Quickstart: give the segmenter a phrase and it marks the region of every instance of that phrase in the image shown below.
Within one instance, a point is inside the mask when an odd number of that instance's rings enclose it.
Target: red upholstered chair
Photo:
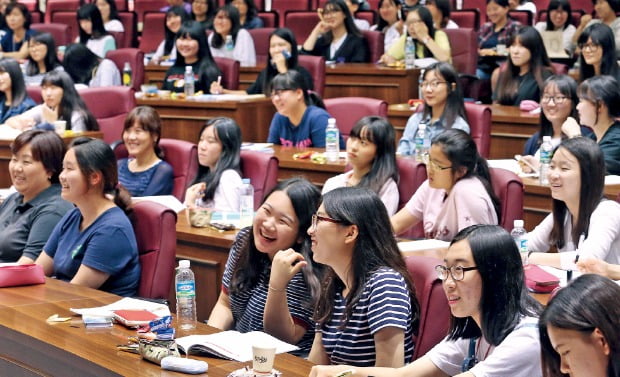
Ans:
[[[565,64],[560,63],[552,62],[552,67],[556,75],[564,75],[568,74],[568,66]]]
[[[121,138],[123,123],[128,113],[136,106],[135,97],[135,92],[132,88],[117,86],[108,87],[88,88],[80,90],[79,93],[88,108],[97,120],[101,131],[103,132],[103,140],[109,144]]]
[[[124,30],[120,43],[117,43],[117,48],[128,48],[137,46],[137,15],[135,12],[123,11],[118,12],[120,22],[123,24]]]
[[[450,42],[452,58],[452,63],[457,72],[461,74],[467,74],[474,75],[476,71],[478,56],[478,44],[477,35],[474,29],[466,28],[461,28],[457,29],[442,29],[446,33]]]
[[[467,102],[465,105],[466,114],[468,119],[468,123],[470,127],[470,133],[477,146],[479,154],[484,158],[488,158],[490,149],[490,141],[491,119],[492,116],[490,107],[483,105],[476,104]]]
[[[253,39],[255,49],[256,53],[256,59],[257,65],[265,64],[269,59],[269,43],[270,45],[269,37],[272,32],[277,29],[273,27],[263,27],[265,28],[260,28],[248,30]]]
[[[484,24],[487,20],[486,15],[486,0],[463,0],[462,3],[462,9],[478,9],[480,12],[480,16],[479,21],[480,19],[480,25]],[[460,23],[459,26],[461,26]]]
[[[413,158],[403,158],[397,158],[397,162],[399,174],[398,190],[399,192],[399,201],[398,210],[402,209],[421,185],[427,178],[427,173],[426,166],[422,163],[417,161]],[[405,232],[400,234],[400,236],[414,238],[424,238],[424,233],[422,223],[422,221]]]
[[[49,7],[51,3],[49,1],[47,6],[48,8],[45,15],[45,23],[54,23],[67,25],[69,27],[70,35],[70,42],[74,42],[79,34],[79,26],[77,22],[75,9],[79,8],[79,4],[72,10],[56,10],[52,11]],[[48,17],[51,17],[51,21],[48,21]],[[58,41],[56,45],[60,45]]]
[[[26,89],[28,96],[33,99],[34,102],[39,104],[43,102],[41,92],[41,87],[37,85],[32,85],[34,86],[27,86]]]
[[[214,57],[214,61],[222,72],[222,87],[232,90],[237,90],[239,86],[240,65],[239,61],[231,59],[220,57]]]
[[[38,10],[38,1],[36,0],[20,0],[19,2],[25,5],[32,15],[35,13],[40,14]],[[35,22],[39,23],[41,19],[39,19]],[[32,21],[33,23],[36,21]]]
[[[254,151],[241,151],[241,172],[243,178],[249,178],[254,189],[254,204],[255,210],[259,208],[264,196],[277,184],[278,166],[278,159],[271,154]]]
[[[262,11],[258,12],[258,17],[262,19],[263,23],[264,28],[277,28],[279,25],[279,18],[278,13],[277,13],[273,11],[266,12],[268,11]]]
[[[517,175],[510,171],[499,168],[490,168],[491,182],[495,193],[500,200],[501,216],[499,225],[508,231],[511,231],[515,219],[523,219],[523,204],[524,190],[522,181]]]
[[[34,23],[30,25],[31,29],[32,29],[42,33],[47,33],[51,34],[57,46],[65,46],[73,42],[71,38],[71,30],[70,26],[64,24],[54,23]]]
[[[326,76],[325,73],[325,61],[324,57],[320,56],[302,55],[298,55],[298,64],[306,69],[312,75],[313,81],[314,91],[318,93],[322,98],[324,93]]]
[[[128,9],[128,7],[127,0],[115,0],[115,4],[117,9],[117,11],[127,11]]]
[[[174,274],[176,249],[176,223],[177,215],[173,210],[158,203],[144,200],[133,204],[132,222],[137,243],[141,268],[141,273],[138,293],[140,297],[160,299],[168,298]]]
[[[53,19],[54,12],[61,11],[72,12],[74,21],[77,23],[76,16],[76,10],[81,6],[81,0],[48,0],[46,4],[46,8],[44,20],[45,23],[54,22],[58,22]]]
[[[138,18],[138,22],[143,22],[146,28],[146,14],[150,12],[159,12],[160,9],[168,5],[168,2],[165,0],[134,0],[134,10],[137,14]],[[144,28],[142,31],[144,37]],[[163,29],[163,22],[162,27]]]
[[[377,62],[384,53],[384,36],[382,32],[376,31],[365,30],[361,32],[367,41],[370,54],[370,62]]]
[[[139,45],[139,49],[145,53],[150,53],[155,51],[160,43],[164,40],[165,34],[165,13],[157,12],[148,12],[144,14],[144,20],[142,33]]]
[[[298,44],[302,45],[310,34],[313,29],[319,21],[319,18],[317,12],[304,10],[302,11],[287,11],[284,17],[281,16],[281,19],[284,19],[284,26],[292,30],[296,38]]]
[[[461,10],[452,10],[450,14],[450,18],[461,28],[470,28],[474,30],[479,30],[480,26],[480,11],[477,9],[463,9]],[[455,46],[451,44],[451,47],[454,48]],[[449,29],[443,29],[445,31]]]
[[[29,9],[31,14],[31,24],[34,23],[42,23],[44,22],[44,18],[42,14],[39,10],[30,10],[30,7]],[[23,1],[20,2],[24,3],[28,8],[29,4]],[[39,4],[34,4],[37,8]],[[37,1],[34,3],[38,3],[39,2]]]
[[[387,117],[387,103],[383,100],[373,98],[357,97],[339,97],[324,100],[327,112],[336,119],[339,130],[345,140],[347,139],[349,134],[355,123],[365,116],[374,115]]]
[[[136,48],[122,48],[114,50],[108,51],[106,58],[113,61],[121,73],[123,70],[125,62],[129,62],[132,70],[132,88],[137,91],[140,91],[140,86],[144,81],[144,53],[140,50]]]
[[[369,24],[369,25],[373,25],[375,24],[376,14],[374,11],[370,10],[371,11],[360,11],[356,12],[355,17],[355,18],[360,19],[366,20]]]
[[[276,12],[279,16],[280,23],[280,27],[287,25],[285,19],[285,15],[290,11],[307,11],[311,9],[309,6],[309,0],[272,0],[272,10]],[[298,43],[302,44],[305,39],[307,35],[302,38],[295,31],[296,38]],[[317,22],[313,22],[311,28],[315,26]],[[318,21],[318,15],[317,18]]]
[[[533,15],[530,11],[522,10],[511,10],[508,14],[509,17],[519,22],[523,25],[532,25],[533,23]]]
[[[442,286],[442,282],[438,278],[434,267],[442,263],[439,259],[422,256],[407,256],[405,260],[410,276],[413,281],[417,298],[420,306],[420,324],[418,334],[415,341],[415,346],[413,358],[414,360],[426,354],[432,347],[440,342],[448,333],[450,317],[450,311],[445,293]]]

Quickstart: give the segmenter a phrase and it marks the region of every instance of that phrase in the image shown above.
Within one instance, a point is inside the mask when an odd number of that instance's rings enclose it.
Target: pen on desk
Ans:
[[[585,239],[585,235],[582,233],[580,236],[578,243],[577,250],[581,250],[580,249]],[[571,280],[572,278],[572,270],[567,270],[567,282]],[[574,262],[575,264],[578,262],[579,258],[579,254],[576,254]]]

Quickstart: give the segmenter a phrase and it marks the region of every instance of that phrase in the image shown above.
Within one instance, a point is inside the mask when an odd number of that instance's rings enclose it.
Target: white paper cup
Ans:
[[[53,122],[54,127],[57,134],[62,135],[65,133],[66,127],[66,121],[62,120],[58,120]]]
[[[252,346],[253,356],[253,371],[255,372],[268,373],[272,371],[274,362],[275,356],[276,347],[272,345],[266,344],[255,344]]]
[[[497,54],[500,55],[506,55],[507,53],[507,48],[505,44],[497,44],[496,49]]]

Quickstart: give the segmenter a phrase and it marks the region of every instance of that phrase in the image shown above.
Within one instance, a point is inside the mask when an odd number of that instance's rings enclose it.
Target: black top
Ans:
[[[217,81],[218,75],[220,75],[220,70],[214,65],[208,68],[202,75],[198,75],[200,65],[200,61],[197,62],[191,65],[194,73],[195,86],[195,92],[202,91],[206,94],[210,92],[210,86],[213,81]],[[179,93],[184,91],[184,82],[185,66],[179,66],[173,65],[167,70],[164,80],[163,89]]]
[[[523,75],[518,77],[519,85],[518,90],[516,94],[511,101],[500,101],[500,105],[519,106],[523,100],[532,100],[536,102],[540,102],[540,89],[531,71]],[[553,74],[549,70],[544,70],[542,75],[543,81],[547,78]],[[497,98],[498,87],[493,94],[494,99],[498,99]]]
[[[607,174],[620,175],[620,122],[616,121],[607,131],[599,142],[599,145],[603,153],[606,167]]]
[[[370,56],[368,44],[364,37],[348,34],[345,40],[333,56],[330,56],[330,46],[331,42],[326,41],[322,35],[318,38],[312,51],[308,51],[302,48],[302,53],[318,56],[323,56],[327,61],[362,63],[366,63],[370,61]]]

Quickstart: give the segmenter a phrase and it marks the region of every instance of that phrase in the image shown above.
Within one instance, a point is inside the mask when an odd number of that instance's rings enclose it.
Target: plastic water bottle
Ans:
[[[405,48],[405,68],[410,69],[415,67],[415,48],[416,50],[415,44],[412,38],[413,37],[408,36],[406,39]]]
[[[227,35],[225,41],[225,49],[228,51],[233,51],[234,47],[234,43],[233,40],[232,35]]]
[[[243,184],[240,188],[240,204],[239,208],[240,216],[240,227],[243,228],[248,226],[252,226],[254,214],[254,191],[253,187],[249,178],[243,178]]]
[[[522,257],[523,263],[524,265],[528,263],[527,260],[528,249],[527,242],[527,232],[524,227],[524,220],[514,220],[514,227],[511,232],[511,235],[515,242],[520,253]]]
[[[194,95],[195,91],[195,79],[193,71],[192,66],[186,66],[185,68],[184,81],[184,93],[186,98],[188,98]]]
[[[122,77],[122,84],[125,86],[131,86],[132,84],[132,70],[129,62],[125,62],[124,65]]]
[[[325,156],[329,162],[337,162],[339,158],[339,152],[340,148],[339,141],[339,130],[337,127],[335,118],[329,118],[328,123],[325,134],[325,149],[326,147]]]
[[[194,274],[190,268],[190,260],[180,260],[175,279],[176,295],[177,303],[176,301],[177,319],[180,329],[185,330],[190,330],[195,328],[196,324],[196,304],[195,281]]]
[[[542,185],[549,185],[548,174],[549,169],[550,165],[553,146],[551,143],[551,136],[543,136],[543,143],[541,144],[539,162],[540,162],[539,175],[539,183]]]
[[[426,130],[426,123],[420,123],[414,139],[415,147],[415,152],[416,160],[420,162],[425,162],[426,157],[429,151],[430,145],[430,141],[428,133]]]

